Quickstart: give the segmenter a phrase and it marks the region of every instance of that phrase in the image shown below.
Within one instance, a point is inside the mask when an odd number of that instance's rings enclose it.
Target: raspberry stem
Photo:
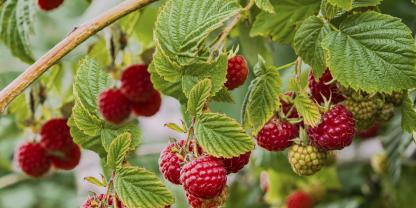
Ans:
[[[255,2],[254,0],[250,0],[250,1],[242,10],[231,19],[227,26],[226,26],[218,39],[214,44],[211,49],[211,54],[208,60],[208,61],[212,61],[213,58],[218,55],[218,52],[222,50],[223,44],[225,41],[227,37],[232,30],[238,23],[242,17],[242,12],[248,11],[254,6]]]
[[[134,12],[143,7],[158,0],[126,0],[118,5],[95,18],[90,21],[83,24],[78,27],[75,27],[73,31],[64,39],[24,71],[19,77],[14,80],[0,92],[0,112],[3,112],[8,105],[12,101],[40,76],[67,54],[83,42],[104,28],[128,14]]]
[[[194,116],[192,119],[191,125],[188,130],[187,136],[185,144],[185,148],[183,150],[185,154],[186,155],[189,151],[190,142],[191,142],[194,132],[193,132],[196,121],[196,119]],[[195,141],[194,147],[197,146]]]

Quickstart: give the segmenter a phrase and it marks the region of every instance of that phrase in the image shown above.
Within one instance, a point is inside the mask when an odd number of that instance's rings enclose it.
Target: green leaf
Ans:
[[[328,0],[323,0],[321,6],[321,11],[325,18],[329,20],[331,20],[335,18],[340,17],[348,12],[347,9],[344,9],[328,2]],[[360,8],[365,7],[371,7],[379,5],[382,1],[383,0],[355,0],[352,5],[352,9]]]
[[[103,125],[104,121],[101,120],[95,115],[90,114],[80,102],[77,102],[74,107],[73,110],[73,118],[78,128],[84,132],[82,133],[84,133],[90,136],[97,136],[103,127]]]
[[[84,180],[89,182],[90,183],[95,185],[99,187],[105,187],[106,185],[101,181],[94,177],[85,177]]]
[[[177,132],[182,133],[186,133],[187,131],[185,126],[180,126],[175,123],[168,123],[164,125],[166,127]]]
[[[212,82],[211,94],[214,95],[223,88],[226,80],[227,69],[228,63],[228,59],[226,55],[222,54],[215,62],[211,63],[204,62],[196,63],[184,69],[184,73],[182,77],[182,89],[184,93],[188,96],[193,86],[199,81],[207,78],[211,80]]]
[[[167,54],[176,56],[175,60],[180,65],[188,65],[198,59],[199,57],[200,48],[210,33],[222,26],[224,22],[239,12],[241,7],[236,0],[211,0],[207,1],[193,0],[168,0],[159,13],[156,23],[155,36],[156,44]]]
[[[107,39],[104,37],[98,37],[96,41],[88,47],[88,57],[89,57],[102,66],[106,66],[110,65],[112,60],[111,56],[110,51],[107,46]]]
[[[212,113],[204,113],[197,119],[195,127],[195,134],[197,138],[198,143],[208,154],[216,157],[220,157],[229,158],[238,156],[252,150],[254,147],[254,143],[252,139],[246,134],[244,130],[237,121],[222,114]]]
[[[180,80],[181,79],[181,75],[184,69],[173,61],[160,50],[156,50],[156,51],[153,57],[153,61],[152,62],[157,73],[163,77],[166,81],[172,82],[176,82]]]
[[[12,54],[24,62],[30,64],[34,62],[34,60],[29,41],[31,33],[33,32],[33,22],[35,11],[34,1],[30,0],[7,0],[0,8],[0,40],[2,40],[6,46],[8,46]]]
[[[410,29],[397,18],[374,12],[367,12],[352,15],[347,18],[341,23],[339,31],[332,32],[324,39],[322,44],[327,58],[327,63],[335,79],[339,81],[342,85],[351,87],[356,90],[361,90],[369,92],[389,92],[412,88],[416,87],[416,49]]]
[[[160,75],[158,73],[155,68],[154,63],[151,63],[148,69],[150,74],[151,74],[151,79],[153,84],[155,88],[164,94],[173,97],[177,99],[182,103],[185,103],[187,99],[185,95],[182,90],[182,86],[181,81],[174,82],[170,82],[166,80]]]
[[[326,19],[331,20],[335,18],[339,17],[347,12],[341,8],[338,7],[330,3],[326,0],[323,0],[321,6],[321,12]]]
[[[258,131],[270,120],[273,115],[275,111],[279,109],[280,101],[279,103],[280,84],[281,86],[280,76],[279,72],[272,66],[267,65],[264,60],[260,55],[259,58],[258,63],[255,65],[253,70],[257,77],[251,82],[248,93],[245,100],[245,104],[243,106],[243,123],[246,128],[253,128],[253,134],[257,134]]]
[[[192,115],[195,116],[201,114],[210,96],[212,85],[210,80],[209,79],[205,79],[203,80],[198,82],[191,90],[189,96],[187,107],[188,112]]]
[[[271,0],[255,0],[255,2],[257,6],[258,7],[263,10],[269,13],[275,13],[274,7],[273,6],[270,1]]]
[[[416,131],[416,111],[415,107],[414,107],[411,99],[410,98],[406,98],[408,99],[405,99],[402,106],[401,107],[402,120],[401,125],[403,130],[409,133]]]
[[[313,68],[313,72],[316,79],[318,79],[325,72],[326,66],[324,51],[321,45],[323,39],[331,30],[330,26],[326,23],[320,18],[315,16],[312,16],[305,20],[296,33],[294,40],[294,47],[297,54],[302,57],[305,63],[309,64]]]
[[[326,0],[330,3],[338,7],[346,10],[351,10],[351,8],[352,10],[353,0]]]
[[[74,94],[77,100],[79,100],[87,110],[94,113],[98,115],[97,101],[100,93],[111,86],[111,79],[109,75],[92,59],[85,57],[81,62],[75,79],[74,88]]]
[[[258,14],[250,32],[250,36],[272,36],[273,40],[278,42],[287,44],[291,43],[295,34],[296,30],[296,26],[302,21],[308,17],[318,13],[320,8],[321,0],[278,0],[272,1],[274,6],[275,14],[271,14],[263,11],[259,14]]]
[[[102,143],[105,149],[108,151],[113,140],[117,138],[119,135],[127,132],[131,134],[131,143],[132,149],[136,148],[141,142],[141,133],[139,128],[138,127],[138,122],[136,121],[131,121],[127,123],[126,123],[121,126],[115,126],[106,122],[104,126],[100,133]]]
[[[17,98],[12,101],[8,107],[8,114],[9,114],[13,115],[16,120],[17,124],[21,125],[21,127],[26,127],[27,123],[26,125],[27,120],[31,118],[31,112],[29,104],[29,100],[25,93],[22,94],[17,97]]]
[[[99,136],[90,136],[86,134],[81,130],[79,129],[74,120],[73,116],[71,116],[68,121],[68,125],[70,128],[70,132],[74,142],[81,146],[82,148],[87,149],[88,149],[97,153],[101,156],[99,157],[103,157],[107,154],[102,144],[101,140]]]
[[[152,208],[161,207],[161,208],[174,203],[174,199],[172,195],[169,190],[165,187],[158,177],[153,173],[142,168],[134,167],[126,167],[118,170],[115,178],[114,183],[115,189],[117,194],[120,198],[124,205],[128,207]]]
[[[116,169],[122,166],[123,163],[127,156],[127,154],[131,149],[131,142],[132,142],[130,133],[122,133],[124,134],[120,134],[117,138],[113,140],[109,148],[107,158],[107,165],[113,169]]]
[[[303,94],[297,94],[294,100],[294,105],[297,111],[303,118],[303,120],[306,125],[315,126],[319,124],[321,117],[321,113],[320,115],[319,109],[316,103],[311,100],[307,95]]]
[[[376,6],[380,4],[383,0],[355,0],[353,3],[353,8],[366,7]]]
[[[234,103],[234,100],[230,92],[231,91],[228,91],[225,87],[223,88],[219,91],[217,93],[212,99],[213,101],[220,102],[230,103]]]

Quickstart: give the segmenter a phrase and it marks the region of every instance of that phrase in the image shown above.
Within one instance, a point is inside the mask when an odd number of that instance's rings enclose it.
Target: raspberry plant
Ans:
[[[236,207],[311,207],[315,206],[366,207],[403,207],[412,203],[402,203],[403,196],[384,197],[388,191],[411,184],[406,177],[416,170],[410,165],[414,158],[407,153],[416,138],[416,62],[415,25],[401,16],[391,16],[401,12],[384,12],[390,0],[127,0],[66,33],[66,37],[41,57],[34,36],[51,39],[42,22],[71,7],[77,8],[79,16],[99,1],[29,0],[2,0],[0,4],[0,38],[2,45],[1,52],[31,66],[21,74],[14,72],[0,72],[0,111],[4,112],[0,118],[0,138],[10,129],[25,137],[14,153],[18,168],[13,169],[0,153],[0,177],[0,188],[14,184],[3,173],[3,169],[19,182],[31,177],[40,182],[78,168],[85,151],[93,151],[100,158],[102,169],[95,172],[103,177],[86,176],[83,184],[90,183],[97,187],[83,197],[82,207],[121,207],[134,208],[181,207],[182,201],[193,208]],[[174,122],[166,120],[164,126],[177,136],[165,139],[157,152],[158,168],[152,168],[141,154],[151,140],[139,123],[158,118],[172,98],[179,102],[183,116]],[[364,160],[367,166],[349,161],[344,155],[362,143],[354,137],[365,139],[376,137],[381,140],[384,151]],[[368,174],[355,183],[350,183],[350,174]],[[287,45],[285,49],[289,58],[282,57],[282,44]],[[410,1],[399,3],[410,7]],[[13,158],[11,150],[5,158]],[[356,166],[361,170],[350,173]],[[386,201],[371,200],[385,197]],[[327,190],[335,192],[326,195]]]

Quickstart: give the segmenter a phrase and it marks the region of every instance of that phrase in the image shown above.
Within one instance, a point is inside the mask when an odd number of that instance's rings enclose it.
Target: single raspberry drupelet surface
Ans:
[[[287,197],[286,202],[286,207],[289,208],[312,208],[314,207],[314,203],[313,199],[311,195],[303,191],[295,191]]]
[[[94,195],[89,197],[85,203],[83,204],[82,208],[100,208],[100,204],[103,203],[106,199],[107,198],[105,194],[101,194],[97,195]],[[112,206],[113,204],[113,198],[110,194],[110,196],[108,196],[107,206],[104,205],[104,207]],[[125,207],[120,200],[117,200],[117,207],[119,208],[123,208]]]
[[[49,11],[59,7],[64,1],[65,0],[38,0],[38,4],[39,8],[45,11]]]
[[[51,155],[53,156],[50,156],[52,163],[55,168],[66,170],[71,170],[73,169],[79,164],[81,156],[81,151],[79,146],[75,144],[73,144],[65,150],[60,152],[62,154],[58,156]]]
[[[225,187],[219,196],[215,197],[211,199],[205,199],[199,198],[187,192],[185,193],[189,204],[193,208],[217,208],[223,205],[225,202],[228,196],[228,192],[227,187]]]
[[[188,163],[182,168],[180,176],[180,180],[182,183],[185,191],[188,192],[194,196],[201,198],[208,199],[215,197],[221,194],[226,184],[227,178],[227,172],[222,161],[219,159],[209,156],[202,156]]]
[[[297,137],[299,132],[297,126],[285,121],[281,121],[277,118],[273,118],[261,129],[256,138],[258,145],[270,151],[280,151],[285,149],[290,146],[293,142],[292,140]]]
[[[142,102],[133,102],[132,105],[132,109],[134,114],[138,116],[144,116],[149,117],[154,115],[159,111],[161,104],[161,96],[159,92],[157,90],[153,90],[151,97],[146,101]]]
[[[326,162],[327,156],[327,152],[321,150],[311,145],[293,144],[289,150],[288,155],[289,162],[291,165],[293,171],[297,174],[301,176],[307,176],[312,175],[319,171]]]
[[[308,82],[309,87],[311,91],[312,96],[318,103],[322,103],[324,102],[324,98],[328,101],[331,97],[331,103],[337,103],[343,101],[345,98],[343,94],[340,91],[336,83],[332,83],[328,84],[328,82],[332,82],[333,78],[329,70],[328,68],[319,80],[319,82],[316,81],[312,72],[310,72]]]
[[[71,135],[70,134],[70,130],[67,124],[67,119],[58,118],[56,119],[52,119],[47,122],[41,127],[40,134],[41,138],[40,143],[43,147],[49,151],[62,151],[68,148],[68,146],[72,145],[73,144],[73,140]]]
[[[355,133],[355,122],[353,116],[351,112],[347,110],[345,106],[339,104],[334,106],[327,112],[322,116],[321,122],[318,126],[308,129],[308,133],[311,143],[322,150],[339,150],[351,144]]]
[[[221,158],[223,162],[228,174],[232,173],[236,173],[242,169],[245,165],[247,165],[250,159],[251,152],[247,152],[247,153],[242,154],[239,156],[231,158]]]
[[[131,110],[131,102],[119,91],[121,90],[113,89],[109,89],[105,91],[104,91],[100,94],[99,103],[99,105],[100,111],[103,117],[108,121],[115,124],[118,124],[122,122],[128,118],[130,114]]]
[[[23,172],[33,177],[40,177],[47,173],[49,170],[51,166],[51,161],[47,154],[46,150],[38,143],[31,142],[29,143],[23,144],[23,145],[19,147],[17,155],[18,157],[18,163]]]
[[[154,90],[150,75],[148,71],[148,65],[133,65],[125,69],[121,77],[121,91],[127,98],[133,102],[144,102],[148,100],[152,94],[153,90]]]
[[[240,55],[236,55],[228,60],[228,65],[227,74],[226,76],[227,80],[225,84],[228,90],[232,90],[244,84],[244,83],[247,78],[249,70],[247,64],[247,63],[244,57]]]

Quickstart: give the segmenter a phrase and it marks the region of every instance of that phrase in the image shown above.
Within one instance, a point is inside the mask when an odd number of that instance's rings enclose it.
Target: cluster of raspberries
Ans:
[[[226,183],[228,174],[239,172],[249,161],[251,152],[247,152],[236,157],[230,158],[216,158],[205,153],[202,148],[198,146],[194,150],[194,145],[191,140],[187,145],[185,140],[181,140],[170,144],[161,152],[159,162],[159,168],[165,179],[174,184],[183,185],[189,205],[195,208],[215,208],[224,204],[227,198],[227,188]],[[232,57],[228,60],[227,76],[227,80],[224,85],[228,90],[232,90],[244,84],[249,72],[246,60],[240,54]]]
[[[103,117],[108,121],[115,124],[119,124],[126,120],[130,115],[131,112],[138,116],[151,117],[159,111],[161,104],[161,95],[153,86],[147,65],[132,65],[123,71],[121,78],[121,85],[120,89],[112,88],[106,90],[101,93],[99,97],[99,108]]]
[[[184,139],[170,144],[161,152],[159,162],[159,167],[164,178],[174,184],[182,185],[185,191],[188,202],[193,208],[214,208],[220,206],[226,201],[227,195],[227,190],[226,183],[228,174],[239,172],[249,161],[251,152],[244,153],[237,157],[229,158],[216,158],[205,153],[202,148],[198,146],[194,150],[194,143],[189,141],[188,145]],[[193,152],[198,152],[195,154],[191,153]]]
[[[17,157],[18,163],[23,172],[33,177],[40,177],[47,173],[52,166],[57,169],[70,170],[76,167],[79,163],[81,154],[80,147],[76,144],[74,142],[70,134],[70,130],[67,124],[67,120],[58,118],[59,119],[51,119],[42,126],[40,132],[40,142],[36,142],[34,141],[26,143],[20,146],[18,150]]]
[[[302,123],[290,123],[287,118],[300,118],[292,103],[282,102],[282,112],[286,115],[284,119],[276,115],[261,129],[256,138],[258,145],[267,150],[272,151],[281,151],[290,147],[288,155],[289,161],[292,167],[293,171],[299,175],[311,175],[315,173],[328,163],[333,160],[334,155],[332,151],[341,149],[350,145],[355,134],[355,121],[353,115],[344,105],[340,104],[345,98],[339,89],[338,84],[332,81],[332,77],[329,70],[327,70],[319,80],[316,81],[312,73],[310,73],[308,83],[310,90],[311,97],[318,103],[323,103],[330,100],[332,105],[327,111],[322,114],[320,123],[316,126],[306,126]],[[296,143],[294,141],[299,135],[299,128],[305,128],[308,136],[308,141]],[[290,92],[285,95],[295,97],[293,93]]]

